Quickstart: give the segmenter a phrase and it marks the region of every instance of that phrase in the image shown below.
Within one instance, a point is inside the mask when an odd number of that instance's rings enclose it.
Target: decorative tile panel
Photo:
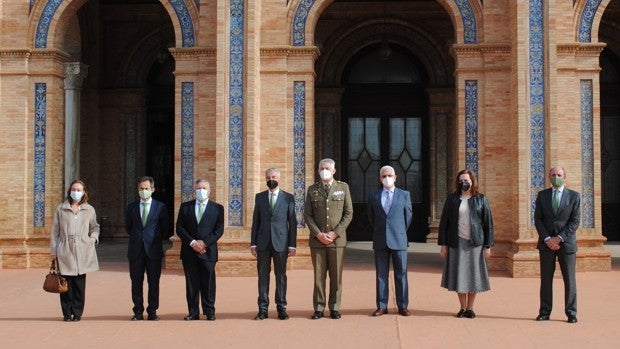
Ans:
[[[292,40],[293,42],[293,46],[305,46],[305,31],[306,21],[311,8],[314,4],[316,0],[301,0],[297,8],[293,22],[293,31],[292,29],[293,36]]]
[[[303,214],[304,213],[305,187],[305,125],[305,81],[295,81],[293,86],[294,104],[293,122],[294,138],[294,142],[293,146],[294,152],[293,156],[294,172],[293,186],[295,201],[295,210],[299,228],[305,226]]]
[[[188,201],[193,199],[194,177],[194,82],[182,82],[181,87],[182,91],[181,102],[182,115],[181,116],[181,142],[182,146],[181,153],[181,195],[182,201]]]
[[[597,11],[600,4],[602,0],[588,0],[584,7],[579,20],[578,37],[579,42],[591,42],[591,36],[592,24]]]
[[[465,164],[466,168],[471,169],[479,178],[478,167],[478,82],[475,80],[465,80],[465,153]]]
[[[45,227],[45,189],[46,141],[46,83],[35,83],[35,92],[34,137],[34,174],[33,197],[34,201],[33,214],[33,227]]]
[[[477,28],[476,19],[471,6],[469,0],[454,0],[459,9],[463,23],[464,37],[464,44],[473,44],[477,43]]]
[[[445,113],[439,113],[434,117],[435,123],[435,175],[436,187],[435,189],[436,195],[434,214],[434,219],[438,221],[441,219],[441,215],[447,194],[450,190],[448,178],[447,179],[448,173],[447,165],[448,159],[447,153],[448,145],[448,115]]]
[[[530,187],[530,196],[531,224],[534,224],[534,218],[535,202],[538,192],[544,188],[545,182],[545,110],[544,91],[545,87],[544,74],[544,51],[543,0],[530,0],[529,27],[529,59],[530,101],[530,174],[531,178]]]
[[[195,44],[195,34],[192,19],[186,4],[184,0],[168,0],[168,1],[174,9],[181,27],[182,37],[182,47],[193,47]],[[40,17],[35,34],[35,48],[47,48],[47,39],[49,27],[56,11],[64,0],[48,0]]]
[[[35,34],[35,48],[47,48],[47,37],[50,24],[55,13],[59,7],[63,0],[48,0],[47,4],[44,7],[43,11],[39,20]]]
[[[244,155],[243,148],[243,90],[244,58],[244,0],[231,0],[230,5],[230,58],[229,81],[229,173],[229,193],[228,224],[231,226],[243,226],[243,173],[244,169],[243,162]]]
[[[167,0],[171,5],[175,11],[181,27],[182,37],[182,47],[193,47],[195,44],[195,39],[193,23],[186,4],[184,0]]]
[[[305,30],[307,18],[312,7],[316,0],[301,0],[298,6],[293,20],[292,37],[292,46],[305,46]],[[469,0],[455,0],[460,12],[463,23],[464,33],[463,41],[467,44],[473,44],[477,43],[477,25],[475,16]]]
[[[582,179],[581,208],[582,212],[581,217],[581,226],[584,228],[594,228],[594,161],[593,138],[593,84],[592,80],[581,80],[580,85],[581,133],[582,157]]]

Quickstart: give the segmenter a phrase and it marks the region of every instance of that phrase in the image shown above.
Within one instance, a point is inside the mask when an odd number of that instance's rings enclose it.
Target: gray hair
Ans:
[[[336,164],[334,160],[330,158],[325,158],[319,161],[319,167],[324,164],[332,164],[330,165],[334,168],[337,166],[335,166]]]

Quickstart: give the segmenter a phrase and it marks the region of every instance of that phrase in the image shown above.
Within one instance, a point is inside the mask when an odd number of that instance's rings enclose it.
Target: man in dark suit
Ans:
[[[371,315],[378,316],[389,313],[387,309],[389,290],[389,263],[391,257],[393,265],[397,306],[399,314],[403,316],[409,316],[408,304],[407,251],[408,245],[407,230],[411,223],[412,217],[412,206],[409,192],[395,187],[396,175],[394,169],[390,166],[385,166],[380,169],[380,178],[383,188],[371,194],[368,203],[368,218],[373,230],[373,244],[376,272],[376,300],[377,310]]]
[[[176,232],[182,242],[180,257],[182,262],[186,280],[186,295],[189,313],[183,320],[199,320],[199,298],[200,297],[203,311],[207,320],[215,321],[215,311],[216,281],[215,266],[218,259],[217,241],[223,236],[224,222],[224,211],[223,206],[209,199],[210,185],[206,179],[198,179],[195,183],[195,192],[196,200],[188,201],[181,204],[176,225]]]
[[[264,172],[269,190],[256,194],[251,233],[251,252],[257,259],[258,285],[258,305],[259,311],[254,320],[262,320],[268,317],[269,293],[270,275],[272,258],[274,267],[276,282],[275,300],[279,320],[285,320],[289,318],[286,309],[287,303],[286,298],[287,282],[286,269],[287,257],[296,255],[296,244],[297,224],[295,212],[295,200],[293,195],[279,189],[279,182],[281,174],[277,168],[271,168]]]
[[[155,190],[155,185],[153,177],[143,176],[138,181],[138,191],[140,198],[127,206],[125,216],[125,229],[129,235],[128,250],[127,254],[131,281],[132,299],[134,305],[132,321],[143,320],[144,305],[143,300],[143,291],[144,275],[146,271],[148,286],[147,320],[159,320],[156,312],[159,306],[159,284],[161,273],[163,254],[162,240],[169,238],[169,221],[166,206],[162,202],[152,199],[152,195]]]
[[[576,232],[580,222],[580,194],[565,187],[564,183],[566,176],[563,167],[552,167],[549,172],[549,178],[553,186],[538,193],[535,205],[535,224],[538,235],[538,245],[540,260],[540,309],[536,320],[541,321],[548,320],[552,309],[552,302],[553,293],[552,289],[556,258],[559,262],[565,287],[565,312],[569,323],[577,323],[576,311],[576,285],[575,270],[577,246],[576,241]]]
[[[318,170],[321,180],[308,188],[304,211],[304,217],[309,229],[309,244],[314,272],[313,304],[314,312],[310,319],[319,319],[323,317],[324,308],[329,307],[331,319],[341,319],[340,308],[342,292],[342,274],[344,250],[347,242],[346,235],[346,230],[353,217],[353,207],[349,187],[345,182],[334,180],[333,176],[336,172],[334,160],[327,158],[320,161]],[[329,300],[326,299],[326,278],[328,274],[330,279]]]

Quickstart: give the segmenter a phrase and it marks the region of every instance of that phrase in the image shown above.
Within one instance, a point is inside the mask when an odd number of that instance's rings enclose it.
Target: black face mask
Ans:
[[[273,189],[277,187],[278,187],[278,182],[275,180],[269,180],[265,183],[267,184],[268,188]]]
[[[464,191],[468,191],[470,189],[471,185],[470,183],[466,182],[460,182],[459,185],[460,189]]]

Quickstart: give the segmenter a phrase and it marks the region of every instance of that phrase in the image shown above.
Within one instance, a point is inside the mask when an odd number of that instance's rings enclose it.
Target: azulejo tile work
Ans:
[[[581,132],[582,154],[582,179],[581,202],[582,211],[581,222],[581,226],[585,228],[594,228],[594,161],[593,138],[593,117],[592,108],[593,110],[592,80],[581,80],[580,85],[581,96],[580,100],[581,106]]]
[[[529,25],[529,32],[530,42],[529,47],[530,91],[530,169],[531,176],[530,189],[530,218],[532,225],[534,222],[534,214],[536,197],[539,191],[544,188],[545,182],[545,106],[545,99],[544,95],[545,91],[544,50],[544,35],[543,4],[542,0],[530,0]]]
[[[46,91],[47,85],[44,83],[35,83],[35,106],[34,145],[34,183],[33,187],[34,199],[33,216],[34,218],[33,227],[44,227],[45,223],[45,167],[46,163],[45,159],[46,149]]]
[[[244,100],[244,23],[244,0],[232,0],[230,4],[230,14],[231,18],[230,31],[230,38],[229,99],[229,106],[230,110],[229,121],[229,189],[228,196],[229,200],[228,209],[228,225],[233,226],[243,226],[244,222],[243,212],[244,150],[243,152],[244,131],[243,122]]]

